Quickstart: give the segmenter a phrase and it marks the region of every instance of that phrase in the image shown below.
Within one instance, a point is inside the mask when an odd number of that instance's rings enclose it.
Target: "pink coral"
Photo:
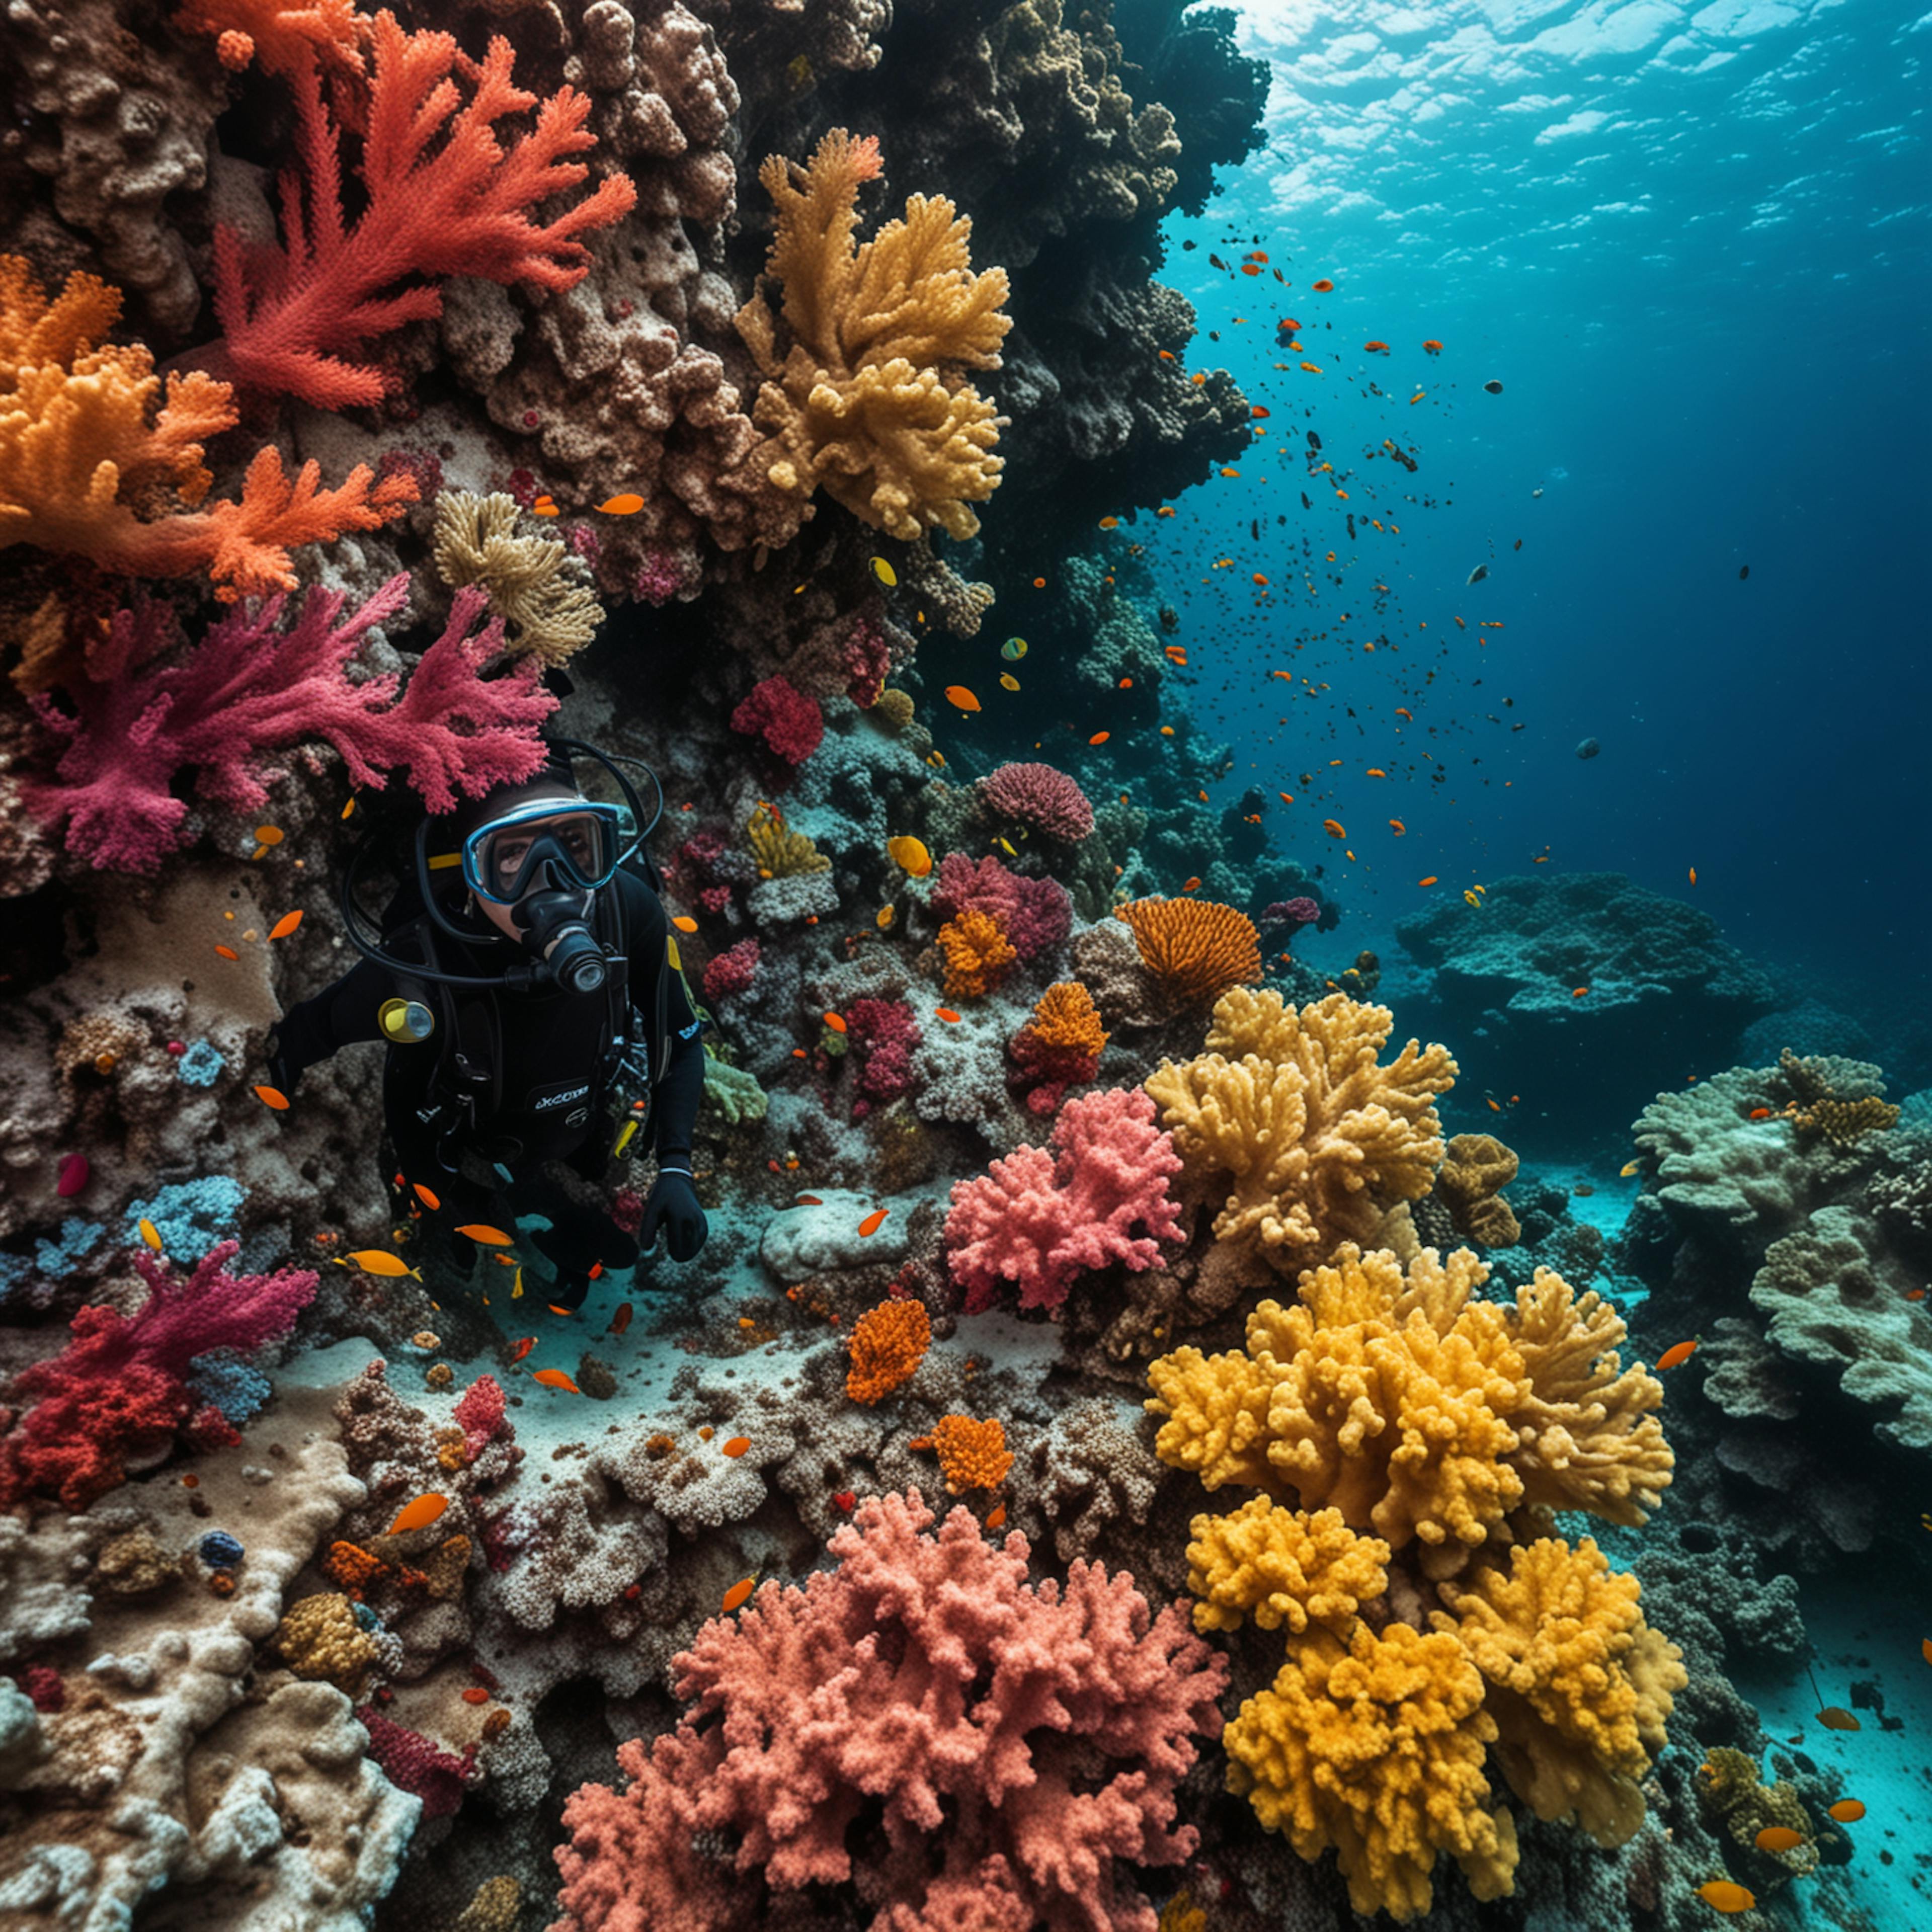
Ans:
[[[676,555],[655,548],[647,551],[634,580],[634,595],[638,600],[657,608],[677,595],[684,586],[685,574]]]
[[[459,790],[472,796],[536,770],[544,758],[538,724],[556,706],[534,658],[521,658],[506,675],[485,681],[478,674],[502,646],[499,620],[470,635],[486,610],[485,592],[472,587],[457,592],[446,628],[421,658],[398,700],[399,676],[386,673],[352,682],[344,672],[370,628],[395,616],[408,601],[407,574],[394,577],[352,616],[338,621],[342,592],[313,591],[286,635],[276,628],[284,599],[273,597],[253,615],[239,609],[221,620],[188,657],[153,668],[177,638],[164,607],[152,604],[117,615],[109,636],[89,650],[87,678],[74,681],[70,710],[44,697],[33,701],[40,724],[68,743],[52,782],[31,781],[23,788],[30,808],[51,824],[70,820],[68,844],[98,868],[151,872],[184,842],[190,804],[172,790],[176,774],[194,767],[198,794],[213,806],[257,813],[281,772],[271,754],[308,740],[326,739],[340,753],[356,785],[382,789],[386,770],[401,767],[434,812],[452,810]]]
[[[370,1754],[393,1785],[422,1800],[424,1817],[434,1819],[452,1815],[460,1808],[467,1784],[473,1774],[478,1748],[472,1743],[459,1756],[442,1750],[430,1738],[388,1718],[370,1706],[357,1708],[355,1715],[369,1735]]]
[[[1259,915],[1257,923],[1262,927],[1286,926],[1293,928],[1318,922],[1322,911],[1319,902],[1311,897],[1300,896],[1268,905]]]
[[[1192,1634],[1179,1605],[1153,1616],[1129,1576],[1076,1561],[1064,1584],[1028,1582],[1028,1541],[1016,1532],[995,1546],[962,1506],[930,1535],[933,1514],[916,1491],[865,1498],[828,1546],[839,1565],[794,1588],[768,1581],[740,1616],[710,1621],[674,1663],[677,1693],[694,1705],[674,1732],[620,1747],[627,1790],[586,1784],[566,1802],[559,1932],[676,1925],[687,1932],[746,1932],[773,1924],[814,1885],[850,1886],[868,1912],[870,1932],[935,1932],[943,1926],[1061,1932],[1154,1932],[1156,1916],[1123,1866],[1178,1864],[1193,1853],[1198,1834],[1174,1823],[1175,1788],[1196,1757],[1196,1738],[1217,1732],[1227,1665]]]
[[[848,1037],[861,1058],[858,1084],[860,1097],[854,1102],[852,1118],[863,1119],[874,1104],[896,1100],[910,1090],[914,1078],[910,1054],[922,1038],[922,1030],[908,1006],[902,1002],[862,998],[852,1001],[845,1012]]]
[[[962,853],[952,853],[940,860],[933,903],[935,911],[947,920],[969,911],[985,912],[995,918],[1019,960],[1025,961],[1065,940],[1072,930],[1072,904],[1065,888],[1053,878],[1032,878],[1012,873],[994,856],[974,860]]]
[[[760,956],[759,942],[754,938],[746,938],[716,955],[705,967],[702,978],[706,1000],[714,1006],[747,990],[754,982]]]
[[[238,1441],[214,1410],[200,1409],[185,1382],[195,1358],[217,1348],[251,1352],[288,1334],[319,1285],[313,1270],[284,1269],[266,1276],[231,1276],[226,1267],[239,1247],[232,1239],[216,1244],[186,1276],[160,1258],[137,1251],[134,1264],[150,1290],[144,1306],[130,1318],[104,1305],[82,1307],[70,1324],[73,1340],[58,1355],[30,1365],[16,1378],[20,1391],[40,1398],[0,1442],[0,1507],[13,1508],[35,1495],[53,1498],[70,1510],[80,1510],[126,1479],[126,1456],[166,1448],[179,1430],[207,1444]]]
[[[1016,820],[1053,838],[1071,844],[1086,839],[1094,830],[1094,808],[1075,779],[1056,768],[1040,761],[1004,764],[978,782],[975,790],[982,806],[1000,818]]]
[[[817,702],[798,690],[783,676],[776,674],[758,682],[733,711],[729,723],[734,731],[760,738],[771,752],[794,766],[800,765],[818,748],[824,734],[823,718]]]
[[[944,1233],[952,1279],[966,1291],[965,1312],[977,1312],[992,1305],[1005,1282],[1018,1285],[1021,1308],[1058,1306],[1077,1275],[1119,1260],[1136,1273],[1159,1264],[1161,1242],[1184,1237],[1179,1208],[1168,1195],[1166,1181],[1183,1166],[1169,1136],[1154,1126],[1155,1105],[1143,1089],[1096,1092],[1066,1102],[1050,1136],[1054,1154],[1025,1144],[992,1164],[987,1174],[955,1184]]]
[[[886,632],[870,615],[862,615],[856,619],[842,643],[842,657],[848,681],[848,694],[854,704],[868,709],[878,700],[890,667],[890,648]]]
[[[301,165],[280,178],[281,245],[253,244],[224,223],[216,225],[213,263],[217,311],[226,336],[214,357],[220,370],[252,386],[331,410],[376,404],[399,386],[394,365],[368,359],[368,346],[409,322],[441,314],[441,280],[459,275],[566,290],[588,273],[590,258],[578,235],[616,221],[636,203],[628,177],[616,173],[539,228],[528,212],[583,182],[589,170],[572,157],[596,144],[583,125],[592,104],[567,86],[542,105],[533,130],[506,144],[494,124],[538,104],[538,97],[513,85],[511,43],[496,37],[480,63],[470,62],[448,33],[407,32],[385,10],[372,22],[373,73],[360,150],[358,212],[346,218],[341,198],[342,134],[325,104],[322,75],[311,63],[292,74]]]
[[[476,1378],[454,1407],[453,1420],[464,1432],[465,1460],[472,1462],[499,1434],[507,1431],[506,1392],[494,1377],[486,1374]]]

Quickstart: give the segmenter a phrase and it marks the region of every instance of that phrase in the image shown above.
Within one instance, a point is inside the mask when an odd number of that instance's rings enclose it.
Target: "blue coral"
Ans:
[[[177,1062],[177,1074],[184,1085],[202,1089],[213,1085],[226,1065],[224,1057],[206,1039],[202,1039],[189,1044]]]
[[[243,1544],[225,1531],[214,1530],[203,1535],[196,1547],[202,1562],[214,1568],[231,1568],[241,1562],[244,1553]]]
[[[188,1379],[188,1386],[201,1402],[215,1408],[231,1426],[239,1427],[260,1411],[274,1390],[269,1377],[248,1363],[230,1358],[225,1352],[216,1352],[195,1358]]]
[[[56,1280],[74,1269],[98,1242],[104,1231],[100,1225],[71,1216],[62,1222],[57,1237],[42,1239],[37,1244],[35,1266],[42,1274]]]
[[[152,1222],[161,1238],[163,1252],[175,1260],[196,1262],[230,1232],[248,1190],[227,1176],[211,1176],[164,1187],[152,1198],[134,1203],[127,1209],[126,1232],[130,1243],[140,1240],[138,1222],[145,1218]]]

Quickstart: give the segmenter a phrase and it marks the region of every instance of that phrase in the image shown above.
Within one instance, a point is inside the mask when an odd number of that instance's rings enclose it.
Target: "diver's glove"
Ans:
[[[646,1202],[637,1240],[646,1250],[655,1245],[660,1228],[666,1232],[670,1257],[679,1262],[688,1262],[699,1252],[708,1235],[708,1222],[698,1198],[691,1174],[683,1168],[662,1168]]]

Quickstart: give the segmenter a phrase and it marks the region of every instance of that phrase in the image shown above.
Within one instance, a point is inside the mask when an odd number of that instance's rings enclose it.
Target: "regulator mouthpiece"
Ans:
[[[384,1036],[394,1043],[406,1045],[418,1043],[430,1037],[435,1029],[434,1016],[422,1002],[398,998],[386,1000],[379,1010],[379,1025]]]

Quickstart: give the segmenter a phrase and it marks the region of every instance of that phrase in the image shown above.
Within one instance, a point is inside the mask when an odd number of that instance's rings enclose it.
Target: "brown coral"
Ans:
[[[950,1414],[941,1418],[934,1430],[932,1441],[938,1456],[949,1494],[956,1496],[968,1490],[995,1488],[1004,1480],[1014,1460],[1006,1448],[1003,1424],[997,1418],[976,1421],[963,1414]]]
[[[349,1598],[339,1593],[312,1594],[292,1604],[275,1630],[274,1642],[292,1671],[299,1678],[330,1682],[353,1699],[360,1698],[368,1675],[381,1655],[376,1644],[358,1624]]]
[[[945,959],[944,991],[951,998],[980,997],[997,988],[1018,957],[996,916],[982,910],[966,910],[941,926],[937,940]]]
[[[1114,916],[1132,930],[1143,964],[1168,998],[1180,1004],[1198,1005],[1214,999],[1232,984],[1260,979],[1262,970],[1256,928],[1238,908],[1214,902],[1168,898],[1135,900],[1114,908]]]
[[[1448,1142],[1443,1165],[1436,1178],[1434,1192],[1449,1210],[1456,1233],[1484,1247],[1502,1248],[1514,1246],[1520,1238],[1520,1226],[1510,1204],[1502,1198],[1500,1190],[1515,1177],[1519,1168],[1518,1156],[1494,1136],[1486,1134],[1463,1134]]]
[[[854,1401],[873,1405],[904,1383],[916,1371],[932,1342],[930,1318],[923,1304],[915,1299],[884,1301],[860,1316],[852,1328],[846,1393]]]
[[[759,176],[778,210],[768,272],[783,283],[782,318],[790,346],[778,353],[779,322],[760,292],[740,310],[736,326],[764,376],[753,417],[770,436],[749,460],[802,503],[820,487],[863,521],[908,541],[937,525],[961,540],[976,534],[979,520],[968,506],[991,496],[1003,463],[993,452],[1002,420],[961,371],[999,367],[999,346],[1011,322],[1000,310],[1008,290],[1004,271],[972,272],[968,250],[971,226],[944,197],[912,196],[904,215],[854,249],[857,188],[880,171],[878,142],[833,129],[826,135],[797,182],[784,156],[768,158]]]

